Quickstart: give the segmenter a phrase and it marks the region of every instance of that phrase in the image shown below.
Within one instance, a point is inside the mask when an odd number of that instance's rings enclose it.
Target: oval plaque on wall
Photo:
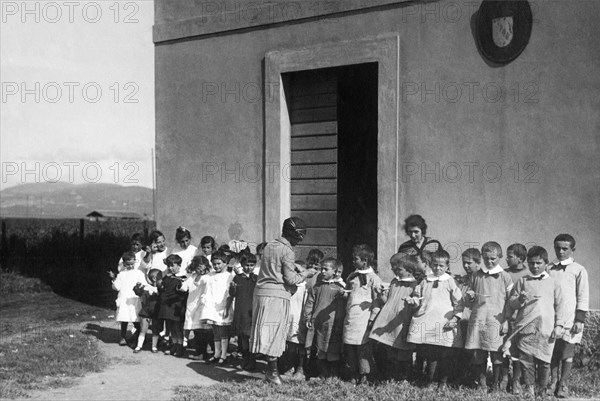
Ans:
[[[527,0],[484,0],[481,4],[477,14],[476,31],[477,44],[482,55],[491,62],[504,65],[509,63],[518,57],[528,44],[532,29],[532,14],[530,6]]]

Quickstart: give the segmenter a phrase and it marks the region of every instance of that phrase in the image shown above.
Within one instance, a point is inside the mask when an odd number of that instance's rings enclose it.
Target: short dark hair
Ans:
[[[210,262],[209,261],[205,256],[201,255],[196,255],[198,256],[194,256],[190,263],[191,264],[187,267],[187,271],[190,273],[195,272],[200,272],[200,266],[205,266],[206,269],[210,266]]]
[[[527,257],[527,251],[526,247],[522,244],[518,243],[514,243],[507,247],[507,255],[508,253],[509,252],[513,252],[515,256],[516,256],[523,261],[525,261]]]
[[[390,263],[392,270],[398,267],[402,267],[403,268],[412,275],[414,276],[417,269],[418,269],[418,265],[416,256],[412,255],[408,255],[403,253],[397,253],[390,258]]]
[[[186,228],[182,226],[180,226],[176,229],[175,236],[175,240],[179,242],[185,238],[191,239],[191,232]]]
[[[411,227],[419,227],[423,235],[425,235],[427,231],[427,225],[424,218],[420,215],[414,214],[416,215],[411,215],[407,217],[404,221],[404,229],[407,235],[408,235],[408,229]]]
[[[161,270],[154,268],[155,269],[151,269],[148,273],[148,278],[156,283],[158,280],[162,279],[162,274]]]
[[[244,253],[241,258],[240,260],[240,264],[243,266],[245,266],[250,263],[256,264],[257,263],[257,259],[255,255],[251,253]]]
[[[559,242],[569,242],[571,247],[571,249],[575,249],[576,242],[573,236],[569,234],[563,233],[564,234],[560,234],[554,239],[554,243]]]
[[[164,235],[161,231],[157,230],[155,230],[151,232],[149,236],[149,242],[151,243],[155,242],[158,238],[163,237],[164,237]]]
[[[318,263],[323,259],[325,255],[324,254],[320,249],[314,248],[309,251],[309,252],[307,256],[307,263]]]
[[[353,246],[353,256],[358,256],[362,260],[366,261],[368,266],[374,267],[375,257],[374,250],[366,244],[361,244]]]
[[[493,241],[489,241],[489,242],[484,243],[481,250],[481,253],[496,251],[498,254],[497,256],[502,259],[503,255],[502,248],[499,243]]]
[[[332,264],[336,272],[339,271],[343,271],[343,266],[342,262],[332,257],[328,257],[324,259],[321,262],[322,265],[328,264]]]
[[[437,251],[428,253],[429,253],[432,261],[434,260],[432,259],[446,259],[448,266],[450,261],[450,256],[448,252],[442,249],[438,249]]]
[[[229,263],[229,259],[225,252],[218,250],[218,251],[214,253],[211,255],[211,259],[213,262],[218,259],[225,263]]]
[[[546,265],[549,261],[548,256],[546,249],[540,246],[533,246],[528,250],[527,255],[527,259],[533,258],[535,257],[539,257],[545,261]]]
[[[136,256],[135,258],[135,253],[131,251],[127,251],[122,254],[122,259],[123,261],[128,260],[134,260],[135,262]]]
[[[463,257],[467,257],[473,259],[477,264],[481,263],[481,253],[478,249],[474,248],[469,248],[463,252],[461,256]]]
[[[140,233],[134,233],[131,237],[131,241],[137,241],[141,243],[143,243],[143,235]]]
[[[211,236],[203,236],[200,242],[200,247],[202,247],[206,244],[210,244],[212,248],[213,251],[216,250],[216,244],[215,239]]]
[[[174,254],[172,254],[166,257],[166,259],[164,259],[165,266],[166,265],[169,267],[171,267],[177,264],[181,266],[182,262],[182,258],[178,255]]]

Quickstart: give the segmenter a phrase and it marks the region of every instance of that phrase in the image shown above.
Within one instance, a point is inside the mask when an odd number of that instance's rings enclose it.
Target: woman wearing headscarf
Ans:
[[[277,360],[285,350],[290,303],[290,299],[298,284],[317,273],[315,269],[299,270],[295,264],[295,255],[293,247],[301,242],[306,234],[306,225],[303,220],[297,217],[290,217],[284,221],[281,237],[269,242],[264,249],[253,299],[253,313],[250,343],[252,353],[265,355],[268,365],[265,375],[266,380],[275,384],[282,384],[277,369]]]

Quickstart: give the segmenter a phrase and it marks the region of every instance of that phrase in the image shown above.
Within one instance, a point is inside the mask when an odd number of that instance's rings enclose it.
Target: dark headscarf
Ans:
[[[306,234],[306,224],[301,218],[297,217],[290,217],[284,221],[282,230],[282,234],[284,237],[291,238],[295,239],[301,242]]]

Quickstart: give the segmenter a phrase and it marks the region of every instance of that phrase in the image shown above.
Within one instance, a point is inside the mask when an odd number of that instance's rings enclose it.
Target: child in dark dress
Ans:
[[[142,348],[149,327],[152,331],[152,353],[158,353],[157,346],[160,332],[163,325],[163,321],[158,319],[158,315],[160,304],[160,297],[157,291],[157,286],[162,282],[162,272],[157,269],[152,269],[148,272],[147,279],[149,285],[145,286],[141,283],[137,283],[133,290],[136,295],[141,298],[141,309],[138,315],[141,320],[141,329],[139,334],[136,348],[134,349],[134,353],[140,352]]]
[[[173,345],[170,349],[165,351],[165,355],[173,355],[179,357],[184,356],[183,339],[183,329],[182,322],[185,317],[185,310],[184,305],[186,293],[179,291],[182,285],[182,280],[176,277],[181,267],[182,259],[180,256],[172,254],[167,257],[164,261],[167,267],[165,271],[165,275],[158,289],[160,296],[160,305],[158,317],[166,321],[167,331],[173,341]]]
[[[243,271],[235,276],[232,281],[229,288],[229,292],[230,302],[235,299],[233,325],[234,331],[238,337],[238,343],[244,360],[241,367],[246,370],[254,370],[256,366],[256,362],[254,356],[250,353],[249,340],[252,323],[252,308],[254,288],[258,277],[253,273],[256,262],[256,256],[252,254],[244,254],[240,260]]]

